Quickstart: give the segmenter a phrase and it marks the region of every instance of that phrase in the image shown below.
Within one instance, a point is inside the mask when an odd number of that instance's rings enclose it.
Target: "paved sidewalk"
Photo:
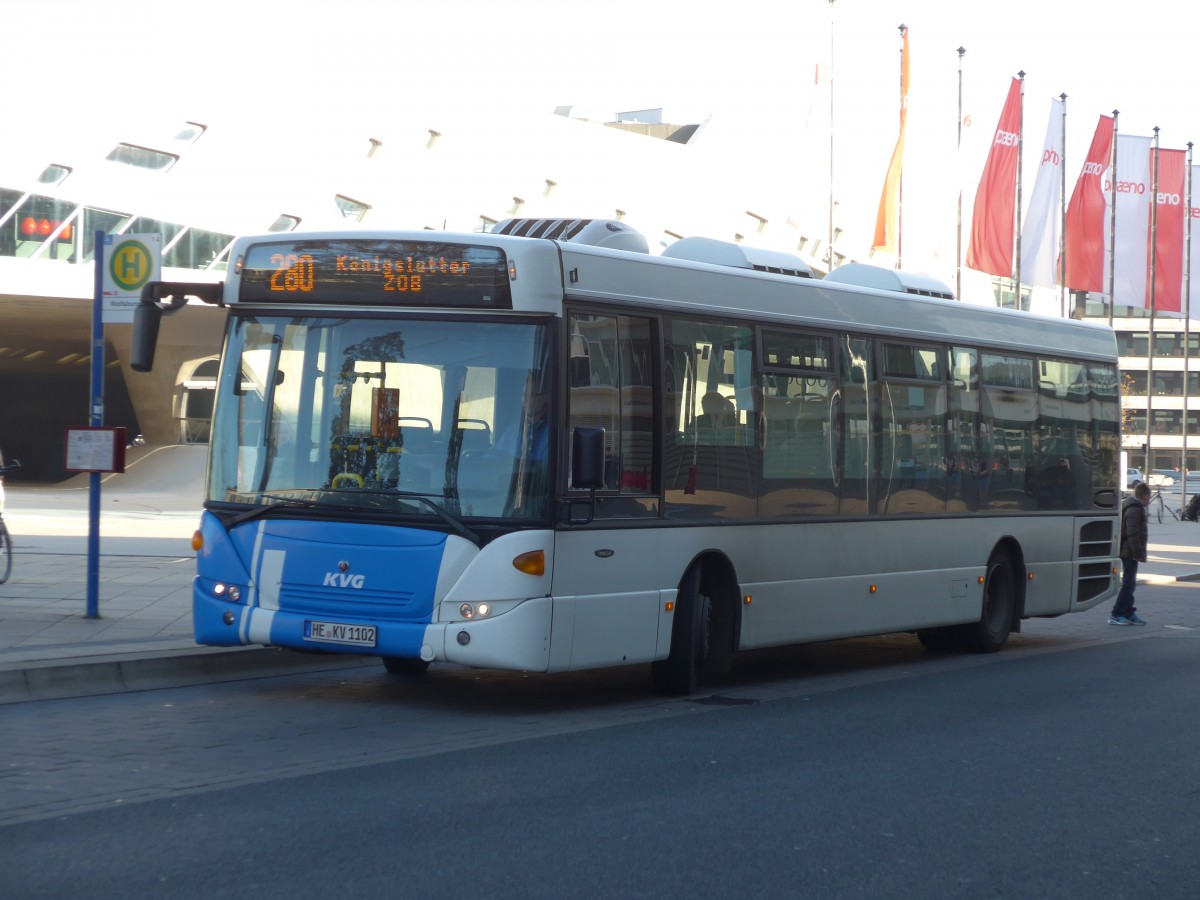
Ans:
[[[189,542],[199,520],[199,489],[176,494],[144,476],[136,482],[148,490],[103,486],[100,495],[100,554],[98,560],[98,618],[87,618],[89,495],[86,477],[55,487],[29,487],[9,482],[4,516],[14,539],[13,570],[8,582],[0,586],[0,704],[14,702],[210,682],[318,668],[337,669],[379,665],[374,657],[312,655],[274,648],[210,648],[197,646],[192,639],[191,587],[195,559]],[[1168,516],[1160,525],[1152,515],[1150,557],[1138,580],[1148,584],[1200,580],[1200,524],[1180,522]],[[1108,609],[1096,609],[1084,615],[1105,616]]]
[[[191,584],[196,565],[190,539],[199,522],[200,500],[156,489],[142,490],[102,486],[100,493],[97,618],[88,618],[88,549],[90,493],[85,475],[58,487],[30,487],[7,480],[4,518],[13,539],[12,575],[0,588],[0,704],[228,680],[319,668],[340,669],[379,664],[375,657],[325,656],[271,648],[214,648],[197,646],[192,637]]]

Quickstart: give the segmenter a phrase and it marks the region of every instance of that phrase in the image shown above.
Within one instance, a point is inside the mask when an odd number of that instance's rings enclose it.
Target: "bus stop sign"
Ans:
[[[103,267],[103,299],[102,322],[107,323],[132,323],[134,310],[140,301],[141,289],[148,281],[161,279],[161,234],[105,235],[105,263]]]

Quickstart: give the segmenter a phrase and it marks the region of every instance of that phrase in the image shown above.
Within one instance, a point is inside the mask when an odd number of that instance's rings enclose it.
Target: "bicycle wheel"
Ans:
[[[12,549],[11,538],[7,528],[1,517],[0,520],[0,584],[7,581],[11,571],[12,559]]]
[[[1163,511],[1165,503],[1160,493],[1157,498],[1158,500],[1158,510],[1157,514],[1158,522],[1162,524],[1163,518]]]

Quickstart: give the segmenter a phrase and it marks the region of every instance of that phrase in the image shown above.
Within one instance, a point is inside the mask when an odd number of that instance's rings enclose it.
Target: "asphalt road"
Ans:
[[[645,667],[552,677],[434,669],[419,681],[395,680],[374,669],[325,672],[216,685],[0,707],[0,897],[729,897],[1193,897],[1200,872],[1195,839],[1200,830],[1200,719],[1195,715],[1200,624],[1200,585],[1139,588],[1139,608],[1152,624],[1144,628],[1105,627],[1102,610],[1031,626],[995,656],[932,655],[906,634],[741,656],[731,681],[683,700],[651,695]]]

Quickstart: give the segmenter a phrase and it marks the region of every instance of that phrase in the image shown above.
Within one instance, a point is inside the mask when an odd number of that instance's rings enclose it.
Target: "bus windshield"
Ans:
[[[319,316],[244,316],[231,319],[222,365],[212,436],[207,499],[214,502],[317,511],[324,515],[353,515],[361,511],[457,521],[463,517],[541,519],[547,514],[551,451],[550,329],[546,321],[490,322],[455,319],[390,319]]]

